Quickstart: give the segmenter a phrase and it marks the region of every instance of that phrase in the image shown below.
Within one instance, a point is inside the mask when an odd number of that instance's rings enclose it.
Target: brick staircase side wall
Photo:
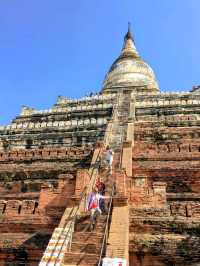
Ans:
[[[125,169],[126,175],[128,176],[132,176],[132,148],[133,144],[132,141],[126,141],[128,142],[124,142],[123,146],[122,163],[122,168]]]
[[[108,239],[108,244],[106,254],[107,257],[116,258],[125,258],[128,263],[129,259],[129,210],[128,206],[122,206],[118,207],[113,207],[112,218]]]

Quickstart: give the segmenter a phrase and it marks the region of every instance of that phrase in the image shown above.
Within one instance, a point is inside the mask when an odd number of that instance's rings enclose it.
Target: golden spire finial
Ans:
[[[124,44],[123,46],[121,55],[129,55],[129,56],[131,55],[135,57],[139,57],[138,53],[136,49],[133,36],[131,30],[131,24],[132,23],[128,22],[128,30],[124,38]]]

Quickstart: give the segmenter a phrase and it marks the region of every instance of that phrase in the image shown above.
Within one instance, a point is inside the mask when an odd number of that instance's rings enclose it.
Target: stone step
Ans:
[[[95,223],[99,226],[101,226],[105,224],[107,219],[107,215],[99,215],[97,218],[97,222]],[[91,222],[90,218],[89,217],[88,219],[86,219],[82,221],[77,221],[75,225],[75,227],[78,227],[82,225],[87,224]],[[102,216],[104,217],[102,220]]]
[[[98,255],[99,254],[101,249],[102,243],[98,243],[98,242],[94,240],[93,242],[89,241],[83,242],[72,242],[71,248],[71,252],[77,253],[82,252],[80,253],[96,254]]]
[[[69,265],[90,266],[96,266],[98,264],[99,256],[99,255],[94,254],[82,253],[66,252],[64,258],[64,264],[65,266]]]
[[[103,214],[102,214],[98,216],[97,220],[97,224],[100,224],[98,225],[102,224],[102,225],[106,223],[107,217],[107,215]],[[88,217],[84,217],[80,219],[78,219],[76,220],[76,224],[74,225],[78,226],[77,225],[86,223],[90,222],[90,216],[86,216]]]
[[[76,223],[82,222],[85,221],[89,221],[90,219],[90,213],[89,211],[87,215],[83,214],[84,215],[77,216]],[[107,216],[105,215],[101,215],[98,217],[98,221],[101,222],[105,222]]]
[[[86,232],[90,231],[90,227],[91,223],[89,221],[87,222],[76,225],[75,230],[77,232],[85,231]],[[99,224],[97,221],[94,231],[98,233],[103,233],[105,229],[105,224]]]
[[[74,232],[73,235],[73,241],[76,242],[90,242],[101,243],[103,239],[103,234],[99,234],[95,232]]]

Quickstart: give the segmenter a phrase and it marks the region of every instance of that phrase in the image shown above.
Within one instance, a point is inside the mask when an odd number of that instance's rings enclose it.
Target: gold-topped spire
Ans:
[[[106,93],[110,91],[115,92],[119,91],[122,88],[131,88],[136,91],[141,91],[156,92],[160,91],[153,71],[148,64],[145,63],[138,53],[134,43],[134,39],[131,30],[131,25],[129,22],[128,26],[128,30],[124,37],[124,41],[122,50],[119,57],[115,60],[107,74],[103,83],[103,91]]]
[[[124,38],[124,42],[122,50],[120,57],[129,56],[135,57],[139,57],[139,55],[136,48],[134,43],[134,39],[131,31],[131,24],[129,21],[128,26],[128,30]]]

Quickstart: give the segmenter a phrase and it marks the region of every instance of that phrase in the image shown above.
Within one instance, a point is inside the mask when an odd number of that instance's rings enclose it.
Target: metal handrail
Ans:
[[[74,222],[76,218],[77,213],[79,209],[83,199],[87,196],[87,187],[85,187],[82,192],[81,195],[80,199],[79,204],[73,207],[65,222],[62,230],[60,234],[59,235],[57,242],[54,248],[53,250],[52,248],[51,255],[55,252],[55,251],[61,236],[65,229],[68,222],[70,218],[73,218],[70,223],[69,228],[65,237],[62,244],[58,254],[54,263],[55,266],[56,264],[58,259],[61,252],[66,239],[68,237]],[[95,162],[95,163],[97,162],[99,158],[101,153],[101,149],[100,149],[96,159]],[[90,176],[90,180],[92,181],[92,177],[94,172],[94,166],[92,169],[92,172]],[[95,180],[93,180],[92,185],[93,188],[94,184]],[[49,264],[50,258],[49,259],[47,262],[47,266]],[[76,209],[75,213],[74,214],[75,207]],[[73,215],[73,217],[70,216]],[[70,244],[71,246],[71,243]]]
[[[86,189],[85,187],[82,193],[78,206],[74,206],[68,217],[67,217],[64,225],[62,230],[60,234],[57,242],[54,248],[51,253],[52,255],[55,250],[57,246],[59,240],[63,231],[64,231],[67,224],[67,219],[68,221],[70,217],[74,212],[73,218],[71,221],[66,235],[60,249],[59,250],[58,254],[54,263],[55,266],[56,264],[61,252],[66,239],[68,238],[70,231],[71,233],[71,228],[74,224],[74,222],[76,218],[77,213],[79,209],[83,199],[87,196],[89,186],[91,188],[93,188],[96,180],[96,178],[95,177],[93,181],[92,179],[94,172],[95,166],[95,165],[99,159],[101,153],[101,149],[100,149],[94,164],[93,163],[94,166],[92,166],[92,171],[90,175],[90,179],[92,182],[91,186],[89,185]],[[103,253],[103,251],[106,239],[106,235],[108,230],[108,226],[111,210],[112,201],[115,188],[115,185],[113,184],[111,195],[110,204],[109,202],[109,207],[106,224],[102,246],[100,255],[99,264],[97,265],[100,265]],[[112,110],[112,117],[114,116],[117,110],[117,106],[115,106]],[[71,246],[72,237],[71,237],[69,243],[67,244]],[[106,134],[105,133],[104,141],[105,143],[106,135]],[[74,214],[75,207],[76,208],[77,208],[75,212]]]
[[[94,169],[97,167],[95,165],[98,161],[100,157],[102,150],[102,149],[101,147],[98,153],[97,157],[94,164],[93,163],[94,167],[92,168],[92,172],[90,176],[89,174],[90,178],[90,181],[92,182],[91,187],[89,183],[89,185],[86,190],[87,190],[86,193],[86,197],[89,192],[90,187],[92,189],[93,189],[95,184],[96,179],[95,177],[92,181],[92,178],[94,174]],[[97,169],[99,169],[98,167]]]
[[[73,210],[77,207],[76,211],[75,212],[74,217],[70,224],[69,228],[63,242],[60,251],[59,249],[59,253],[57,257],[54,264],[56,265],[55,263],[56,263],[59,256],[62,250],[64,243],[68,236],[68,235],[70,232],[74,222],[75,222],[76,216],[77,214],[83,199],[86,198],[88,192],[88,188],[86,186],[81,194],[81,196],[78,206],[75,206],[73,208],[71,213],[73,213]],[[96,159],[95,162],[95,163],[97,162],[99,158],[101,153],[101,149],[100,149]],[[92,169],[92,172],[90,176],[91,177],[90,179],[92,182],[92,178],[94,171],[94,166]],[[66,221],[62,231],[62,233],[64,229],[67,224],[67,223]],[[92,187],[93,187],[95,180],[92,183]],[[71,245],[70,241],[68,244],[68,245],[70,244]],[[72,240],[72,238],[69,239]]]
[[[102,151],[102,147],[101,149],[100,147],[99,152],[95,161],[96,162],[92,164],[94,165],[90,165],[93,167],[91,167],[92,169],[92,173],[89,175],[91,180],[92,177],[94,172],[95,166],[98,161]]]
[[[114,103],[112,109],[111,118],[112,120],[115,116],[116,110],[117,112],[117,107],[119,103],[119,97],[118,95],[117,102]],[[106,140],[108,136],[106,135],[110,132],[112,132],[112,128],[111,130],[106,130],[104,138],[104,143],[108,143],[107,142]],[[109,121],[108,125],[110,123]]]
[[[105,229],[102,243],[99,259],[98,264],[98,266],[100,266],[102,262],[102,258],[105,246],[107,242],[108,229],[109,221],[111,214],[111,210],[113,199],[113,197],[115,189],[115,184],[113,184],[111,195],[110,201],[109,203],[109,207],[107,216]]]
[[[113,198],[115,191],[116,186],[114,181],[112,188],[110,201],[109,204],[108,216],[107,214],[107,216],[105,229],[102,243],[101,248],[98,264],[98,266],[101,266],[102,262],[102,257],[104,252],[105,246],[106,248],[108,234],[109,226],[109,222],[111,215],[111,210],[112,206]],[[121,154],[120,158],[119,169],[120,169],[122,165],[123,147],[123,142],[124,134],[121,134],[121,144],[120,151],[121,149],[120,156]],[[120,95],[119,95],[116,103],[114,109],[113,107],[113,112],[112,116],[114,117],[114,116],[117,111],[117,106],[119,106]]]
[[[75,212],[74,219],[76,215],[79,209],[80,205],[81,202],[85,195],[86,188],[84,188],[84,189],[81,196],[80,202],[78,206],[74,206],[71,211],[67,218],[65,219],[68,220],[72,217],[71,216],[74,212],[75,208],[77,208]],[[60,254],[63,247],[64,243],[67,238],[69,234],[74,221],[74,220],[73,218],[70,223],[69,228],[62,244],[61,249],[60,249],[57,257],[54,263],[55,266],[57,262],[57,260]],[[61,236],[64,231],[67,224],[67,221],[65,221],[65,223],[61,232],[58,237],[57,242],[54,248],[53,250],[52,248],[51,255],[55,252],[55,251]],[[47,262],[47,266],[50,260],[50,257],[48,261]]]
[[[71,229],[74,224],[76,217],[78,211],[80,207],[81,201],[84,197],[87,194],[85,193],[86,187],[82,196],[82,197],[78,206],[76,206],[73,207],[72,212],[73,214],[73,211],[75,208],[76,207],[78,208],[76,210],[74,216],[69,226],[69,228],[62,244],[58,254],[54,263],[55,266],[56,264],[58,259],[61,252],[66,239],[67,239],[71,231]],[[58,239],[58,241],[67,224],[67,222],[66,222],[60,235]],[[71,246],[70,240],[68,244],[68,245],[70,244]],[[70,239],[71,241],[71,238]]]

